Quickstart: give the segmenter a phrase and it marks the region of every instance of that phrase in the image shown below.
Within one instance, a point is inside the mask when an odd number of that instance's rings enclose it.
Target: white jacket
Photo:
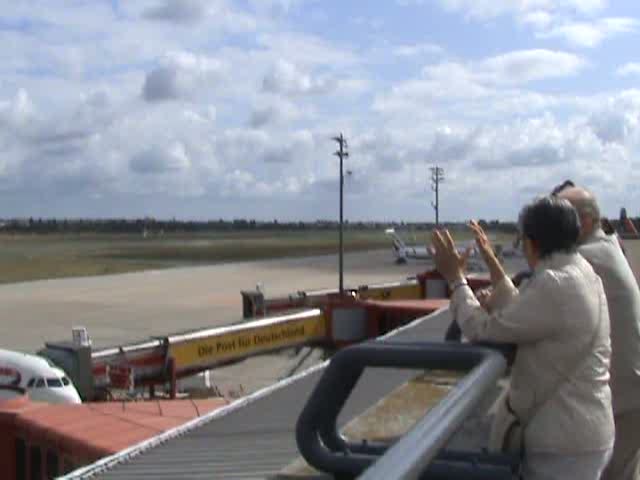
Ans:
[[[612,352],[610,384],[613,396],[613,407],[616,415],[630,411],[640,411],[640,291],[634,275],[621,249],[616,237],[607,235],[599,228],[578,249],[595,270],[602,280],[609,308]]]
[[[469,287],[460,287],[452,296],[451,309],[465,336],[472,341],[483,340],[518,344],[517,355],[512,368],[509,401],[514,411],[527,425],[525,432],[525,444],[528,452],[541,452],[574,454],[606,449],[613,446],[615,431],[609,385],[610,342],[608,309],[601,281],[584,258],[576,253],[569,254],[557,253],[539,262],[530,281],[519,292],[507,277],[497,286],[493,297],[494,307],[490,315],[482,308]]]

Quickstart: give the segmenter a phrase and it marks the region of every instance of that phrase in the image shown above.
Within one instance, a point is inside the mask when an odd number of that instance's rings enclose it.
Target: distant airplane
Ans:
[[[400,236],[395,231],[393,228],[385,229],[385,234],[386,234],[392,237],[393,251],[397,264],[405,264],[409,259],[426,260],[432,259],[432,252],[424,246],[407,246]]]
[[[26,391],[31,399],[48,403],[66,403],[77,404],[82,402],[75,387],[62,369],[58,368],[45,358],[35,355],[0,349],[0,399],[7,399],[17,396],[17,389],[22,389]]]
[[[393,228],[385,229],[386,234],[392,237],[393,247],[393,252],[396,259],[395,262],[398,264],[402,264],[407,263],[408,260],[432,260],[432,251],[425,246],[419,246],[407,245]],[[463,245],[456,247],[459,253],[462,254],[468,249],[470,249],[470,257],[476,256],[477,252],[474,241],[472,240]]]

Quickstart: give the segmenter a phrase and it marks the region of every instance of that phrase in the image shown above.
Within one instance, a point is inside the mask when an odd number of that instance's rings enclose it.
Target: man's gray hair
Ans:
[[[572,200],[572,204],[576,209],[580,217],[587,217],[591,219],[594,225],[599,225],[601,219],[600,210],[595,197],[589,192],[587,192],[587,195],[581,196]]]

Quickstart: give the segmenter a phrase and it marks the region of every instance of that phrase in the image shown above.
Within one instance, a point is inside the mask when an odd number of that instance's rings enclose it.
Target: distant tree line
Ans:
[[[13,233],[35,233],[39,234],[58,233],[104,233],[119,234],[198,233],[251,230],[303,231],[308,230],[338,230],[338,221],[329,220],[301,221],[280,221],[276,219],[269,221],[250,219],[237,219],[227,220],[223,219],[202,221],[173,219],[167,220],[159,220],[151,217],[132,219],[119,218],[109,219],[74,219],[36,218],[0,219],[0,232]],[[436,227],[434,223],[407,222],[359,221],[353,222],[345,221],[345,230],[382,230],[390,227],[405,230],[419,231],[430,230]],[[512,222],[490,221],[480,220],[481,225],[490,230],[511,233],[516,232],[516,224]],[[464,227],[464,223],[441,223],[441,227],[456,230]]]

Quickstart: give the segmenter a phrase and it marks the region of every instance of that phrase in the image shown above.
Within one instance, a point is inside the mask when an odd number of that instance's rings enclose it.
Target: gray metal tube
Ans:
[[[354,476],[360,474],[374,463],[384,448],[379,445],[351,444],[338,433],[336,420],[350,393],[366,367],[423,368],[470,371],[465,377],[425,419],[429,419],[426,430],[418,434],[419,441],[411,440],[406,450],[412,453],[426,451],[427,460],[423,462],[421,453],[411,462],[416,464],[416,470],[422,470],[433,458],[438,451],[502,374],[507,366],[501,354],[488,349],[468,345],[433,343],[368,342],[344,349],[334,356],[316,386],[299,417],[296,428],[296,438],[300,452],[310,465],[323,471]],[[392,474],[380,476],[376,473],[373,478],[402,478]],[[406,451],[400,453],[402,463],[407,461]],[[434,429],[433,424],[448,423]],[[429,429],[433,429],[434,435],[427,436]],[[433,446],[424,442],[436,442]]]
[[[498,353],[489,353],[483,362],[469,374],[436,406],[413,428],[393,445],[380,459],[368,468],[360,478],[364,480],[373,480],[383,478],[406,479],[418,479],[422,473],[479,402],[484,394],[504,373],[506,365],[505,359]]]

